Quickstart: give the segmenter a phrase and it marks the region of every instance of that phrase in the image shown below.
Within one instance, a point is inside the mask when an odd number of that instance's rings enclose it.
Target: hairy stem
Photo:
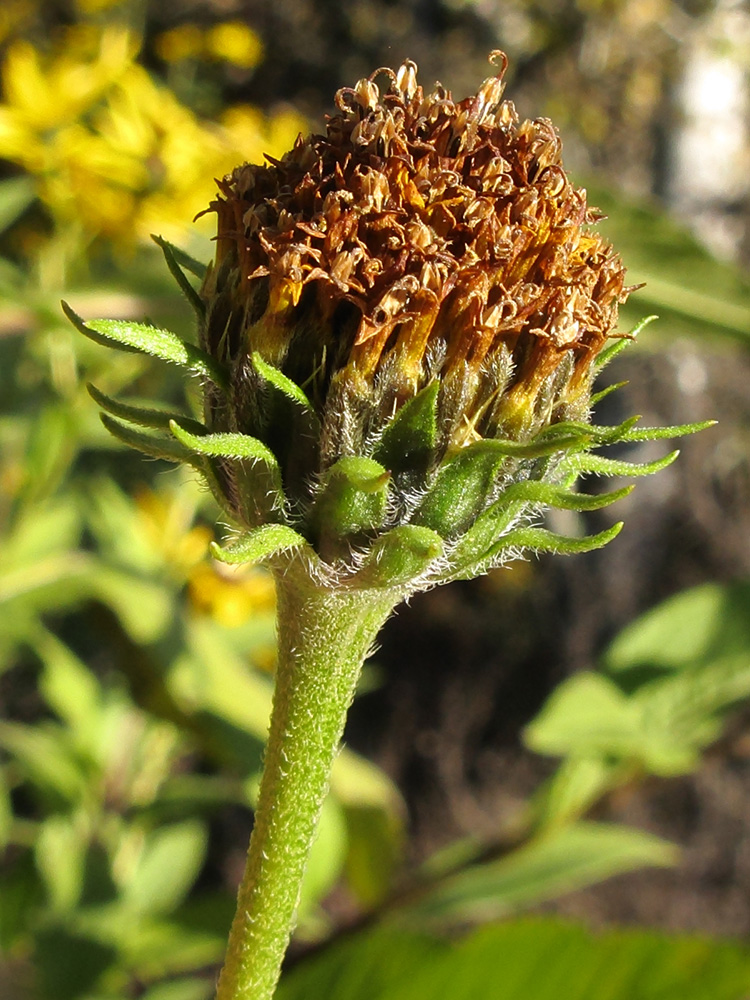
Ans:
[[[277,573],[279,658],[272,716],[254,828],[216,1000],[268,1000],[272,997],[295,920],[301,884],[332,767],[363,660],[371,648],[378,631],[396,603],[396,595],[382,591],[355,592],[327,589],[310,579],[298,566],[286,574]]]

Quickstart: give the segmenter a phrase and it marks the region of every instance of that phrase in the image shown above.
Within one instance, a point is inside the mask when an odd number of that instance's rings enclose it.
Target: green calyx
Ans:
[[[637,416],[613,427],[562,417],[525,436],[483,437],[474,432],[463,447],[455,446],[450,428],[456,426],[455,391],[434,378],[409,399],[388,401],[373,387],[372,397],[335,387],[321,405],[320,385],[311,394],[280,368],[252,350],[229,368],[201,348],[185,343],[173,333],[138,323],[104,320],[84,321],[64,304],[65,313],[82,333],[100,343],[160,358],[204,379],[206,422],[157,408],[115,400],[92,386],[89,392],[103,411],[104,425],[121,441],[153,457],[190,464],[204,476],[217,500],[239,529],[227,548],[213,547],[215,557],[229,563],[264,562],[277,569],[301,558],[320,582],[355,590],[386,589],[405,595],[428,585],[476,575],[528,551],[578,552],[602,546],[618,533],[620,524],[592,536],[565,538],[534,524],[548,507],[581,511],[599,509],[627,495],[631,486],[593,495],[573,490],[579,476],[640,476],[659,471],[676,458],[676,450],[646,464],[610,458],[599,451],[614,444],[634,444],[694,433],[710,423],[661,428],[639,428]],[[158,237],[169,268],[202,321],[205,307],[189,276],[204,277],[201,265]],[[628,344],[625,339],[616,341],[597,358],[596,371]],[[590,397],[598,401],[611,389]]]

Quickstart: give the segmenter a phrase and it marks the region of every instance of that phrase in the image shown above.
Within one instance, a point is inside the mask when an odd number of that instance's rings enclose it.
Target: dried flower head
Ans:
[[[600,445],[661,437],[695,428],[634,429],[634,420],[612,429],[590,425],[592,378],[622,341],[606,348],[627,292],[621,260],[591,226],[597,217],[562,169],[560,137],[549,120],[520,121],[512,104],[502,99],[506,56],[494,52],[498,71],[471,97],[457,103],[441,85],[426,97],[409,60],[396,72],[385,68],[339,92],[325,134],[301,138],[281,160],[239,167],[219,183],[219,195],[208,208],[218,216],[217,258],[207,269],[159,239],[171,270],[199,313],[201,349],[184,344],[171,334],[132,324],[75,321],[86,334],[174,360],[204,376],[204,424],[136,408],[94,393],[101,405],[126,425],[105,417],[112,432],[150,454],[193,463],[244,534],[221,557],[231,561],[303,554],[321,580],[349,587],[401,587],[403,594],[435,582],[476,574],[527,548],[577,551],[605,543],[620,526],[586,539],[566,540],[528,524],[546,504],[589,510],[623,494],[587,496],[570,491],[578,473],[651,472],[673,458],[634,468],[589,453]],[[171,440],[133,431],[126,423],[171,430]],[[182,268],[203,278],[197,293]]]
[[[262,166],[242,165],[220,183],[221,196],[211,206],[218,216],[217,260],[202,293],[208,307],[205,348],[234,368],[253,350],[306,386],[328,429],[326,462],[361,448],[365,437],[409,397],[439,378],[442,447],[455,448],[476,439],[506,434],[526,438],[553,420],[586,416],[592,363],[616,325],[618,303],[625,299],[624,268],[610,246],[587,226],[598,218],[562,169],[560,137],[548,119],[520,122],[512,103],[502,99],[506,57],[495,51],[499,74],[484,81],[476,95],[456,103],[442,86],[427,96],[418,84],[415,64],[407,61],[396,73],[386,68],[337,93],[339,113],[329,119],[326,136],[301,137],[284,159]],[[371,413],[359,427],[336,427],[354,395]],[[384,78],[389,88],[382,96],[375,80]]]

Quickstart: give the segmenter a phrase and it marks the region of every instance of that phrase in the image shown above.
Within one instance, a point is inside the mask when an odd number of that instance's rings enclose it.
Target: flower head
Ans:
[[[386,69],[337,94],[338,113],[329,119],[325,136],[300,137],[289,154],[266,165],[242,165],[219,184],[221,195],[211,206],[218,216],[217,261],[202,291],[208,307],[206,348],[231,364],[251,349],[309,387],[317,409],[341,410],[343,397],[354,396],[383,418],[434,379],[440,379],[443,447],[458,447],[480,437],[529,436],[550,421],[586,415],[592,363],[616,325],[618,303],[625,299],[624,268],[610,246],[587,226],[598,217],[587,207],[585,192],[572,185],[561,164],[561,142],[550,120],[520,121],[511,102],[503,100],[505,55],[492,53],[500,68],[473,96],[457,103],[441,85],[427,96],[418,84],[415,64],[407,61],[396,73]],[[335,440],[329,460],[347,451],[347,441]],[[388,84],[382,96],[376,79]]]
[[[159,239],[170,267],[199,314],[201,349],[184,344],[171,334],[139,326],[75,320],[84,332],[184,364],[204,377],[204,425],[95,396],[119,420],[172,431],[166,443],[106,418],[114,433],[148,453],[195,464],[244,534],[219,556],[229,561],[263,559],[284,565],[290,551],[303,555],[322,581],[349,587],[401,587],[402,595],[426,585],[480,572],[527,548],[578,551],[605,543],[620,526],[587,539],[563,539],[529,523],[547,505],[590,510],[628,492],[591,496],[571,492],[578,473],[653,472],[675,456],[636,468],[589,454],[600,445],[662,437],[696,428],[634,429],[635,420],[604,429],[590,425],[592,379],[612,353],[618,306],[627,297],[623,266],[609,244],[590,227],[597,217],[562,169],[560,138],[549,120],[521,121],[503,94],[504,54],[492,53],[499,68],[472,97],[456,102],[441,85],[425,96],[411,61],[395,72],[386,68],[339,92],[324,135],[301,136],[286,155],[262,165],[244,164],[219,183],[219,195],[208,208],[218,216],[216,260],[206,269]],[[181,266],[203,278],[197,293]]]

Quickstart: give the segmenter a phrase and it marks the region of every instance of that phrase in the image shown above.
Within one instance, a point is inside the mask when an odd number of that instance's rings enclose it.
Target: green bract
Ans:
[[[602,546],[620,531],[621,523],[591,536],[570,538],[533,526],[542,510],[551,507],[580,511],[602,508],[628,494],[630,487],[593,495],[574,491],[573,482],[582,474],[637,476],[658,471],[676,458],[677,450],[649,463],[633,463],[600,455],[596,450],[616,444],[642,442],[691,433],[709,426],[710,422],[665,428],[638,428],[633,418],[613,428],[569,421],[549,425],[527,440],[482,439],[453,451],[440,450],[437,424],[441,385],[435,379],[404,404],[380,430],[363,454],[342,457],[327,469],[315,469],[315,478],[281,473],[293,439],[304,423],[309,439],[301,448],[315,454],[320,422],[302,388],[276,368],[252,356],[253,377],[248,380],[254,394],[248,410],[258,415],[251,432],[216,431],[186,416],[116,401],[92,386],[91,395],[104,411],[104,424],[117,438],[150,456],[189,463],[202,472],[220,503],[237,524],[237,534],[226,547],[213,546],[214,557],[229,563],[264,562],[274,565],[303,556],[317,579],[346,588],[395,588],[408,591],[482,573],[525,551],[578,553]],[[200,374],[210,383],[208,391],[228,409],[227,374],[197,349],[168,332],[136,323],[82,320],[66,305],[65,312],[83,334],[120,348],[140,350]],[[172,267],[188,282],[173,250],[164,248]],[[230,498],[225,491],[230,481],[235,487]]]

